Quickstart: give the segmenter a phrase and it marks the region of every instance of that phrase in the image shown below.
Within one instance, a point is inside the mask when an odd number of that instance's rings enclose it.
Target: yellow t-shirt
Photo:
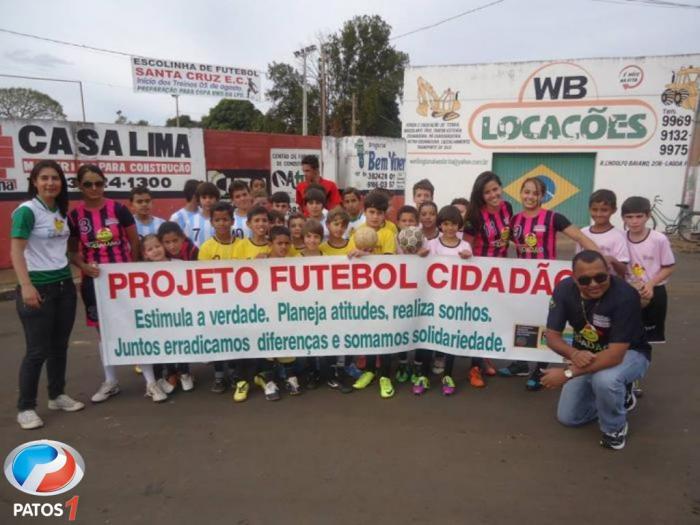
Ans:
[[[385,225],[377,231],[378,240],[377,244],[371,253],[374,254],[396,254],[396,234],[392,232],[385,222]],[[354,232],[353,235],[350,239],[348,246],[349,251],[356,249],[354,238]]]
[[[319,248],[324,256],[340,256],[347,255],[350,251],[350,242],[348,239],[343,247],[334,247],[329,244],[328,241],[324,241]]]
[[[290,246],[287,257],[296,257],[300,255],[301,253],[301,249],[303,248],[299,248],[295,247],[292,243]]]
[[[383,228],[388,228],[395,235],[399,234],[398,233],[398,229],[396,225],[392,222],[386,219],[382,227]]]
[[[268,243],[261,245],[254,244],[250,238],[245,238],[247,239],[238,240],[235,244],[233,252],[233,259],[255,259],[260,254],[270,254],[270,247]]]
[[[199,250],[198,260],[226,260],[234,258],[234,252],[235,248],[238,244],[233,237],[231,242],[227,244],[222,243],[217,240],[216,237],[212,237],[203,243]]]

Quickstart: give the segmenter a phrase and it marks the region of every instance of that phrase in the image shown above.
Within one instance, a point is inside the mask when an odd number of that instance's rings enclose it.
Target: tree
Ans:
[[[186,115],[180,115],[179,120],[179,127],[186,128],[197,128],[202,127],[201,122],[193,120],[190,116],[185,114]],[[165,127],[175,127],[178,125],[177,121],[177,117],[173,117],[166,120]]]
[[[378,16],[363,15],[346,22],[340,32],[330,36],[327,46],[329,88],[328,92],[331,129],[337,134],[346,135],[351,133],[352,96],[356,95],[357,107],[357,134],[399,137],[401,133],[398,102],[402,94],[404,68],[409,62],[408,55],[393,48],[389,42],[391,27]]]
[[[266,97],[272,102],[273,106],[265,115],[264,130],[271,132],[295,134],[302,134],[303,75],[288,64],[274,62],[268,65],[268,77],[274,86],[266,92]],[[320,98],[318,86],[310,85],[307,91],[308,123],[310,135],[319,133]]]
[[[226,99],[222,99],[218,104],[210,109],[208,114],[202,118],[202,126],[207,129],[226,130],[255,131],[262,131],[264,124],[264,116],[250,101]]]
[[[6,89],[0,89],[0,118],[15,119],[54,119],[65,120],[66,118],[61,104],[49,96],[36,90],[24,88],[8,88]]]
[[[149,126],[149,122],[145,120],[141,119],[135,122],[129,120],[127,116],[119,109],[116,113],[118,117],[115,121],[115,124],[126,125]]]

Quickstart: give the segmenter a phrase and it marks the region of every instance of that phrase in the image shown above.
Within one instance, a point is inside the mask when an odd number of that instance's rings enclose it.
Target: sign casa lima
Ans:
[[[624,96],[617,98],[600,98],[598,87],[594,78],[586,69],[573,62],[554,62],[543,66],[533,71],[520,88],[517,100],[484,104],[475,109],[468,122],[468,130],[471,140],[478,146],[485,149],[549,150],[568,149],[582,150],[621,149],[639,148],[651,140],[658,124],[658,117],[652,106],[643,100]]]

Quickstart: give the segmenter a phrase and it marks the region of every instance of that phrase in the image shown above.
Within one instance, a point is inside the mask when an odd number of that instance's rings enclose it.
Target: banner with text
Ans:
[[[87,163],[99,165],[107,177],[106,191],[113,194],[126,196],[131,189],[140,186],[145,186],[155,193],[181,192],[188,178],[202,178],[205,172],[203,134],[201,129],[174,128],[41,120],[0,120],[0,200],[23,198],[27,195],[29,175],[35,163],[48,158],[59,163],[66,174],[69,191],[78,191],[76,173],[80,166]]]
[[[104,363],[113,365],[167,362],[196,362],[243,358],[381,354],[423,348],[459,355],[560,362],[562,358],[547,349],[544,334],[549,298],[555,284],[572,273],[565,261],[504,260],[483,257],[467,260],[444,257],[425,259],[413,256],[371,257],[358,260],[324,257],[243,261],[173,262],[164,266],[146,263],[104,265],[96,284]]]
[[[261,71],[248,68],[203,64],[185,61],[160,59],[132,56],[131,59],[133,86],[135,92],[180,95],[206,96],[261,101]]]

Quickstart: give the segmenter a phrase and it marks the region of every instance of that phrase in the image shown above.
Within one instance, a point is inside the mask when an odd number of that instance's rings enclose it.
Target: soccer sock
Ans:
[[[117,382],[116,371],[116,367],[112,365],[103,365],[104,373],[106,382],[111,382],[115,383]]]
[[[140,365],[142,372],[142,374],[146,383],[147,384],[155,382],[155,377],[153,365],[142,365],[144,364]]]

